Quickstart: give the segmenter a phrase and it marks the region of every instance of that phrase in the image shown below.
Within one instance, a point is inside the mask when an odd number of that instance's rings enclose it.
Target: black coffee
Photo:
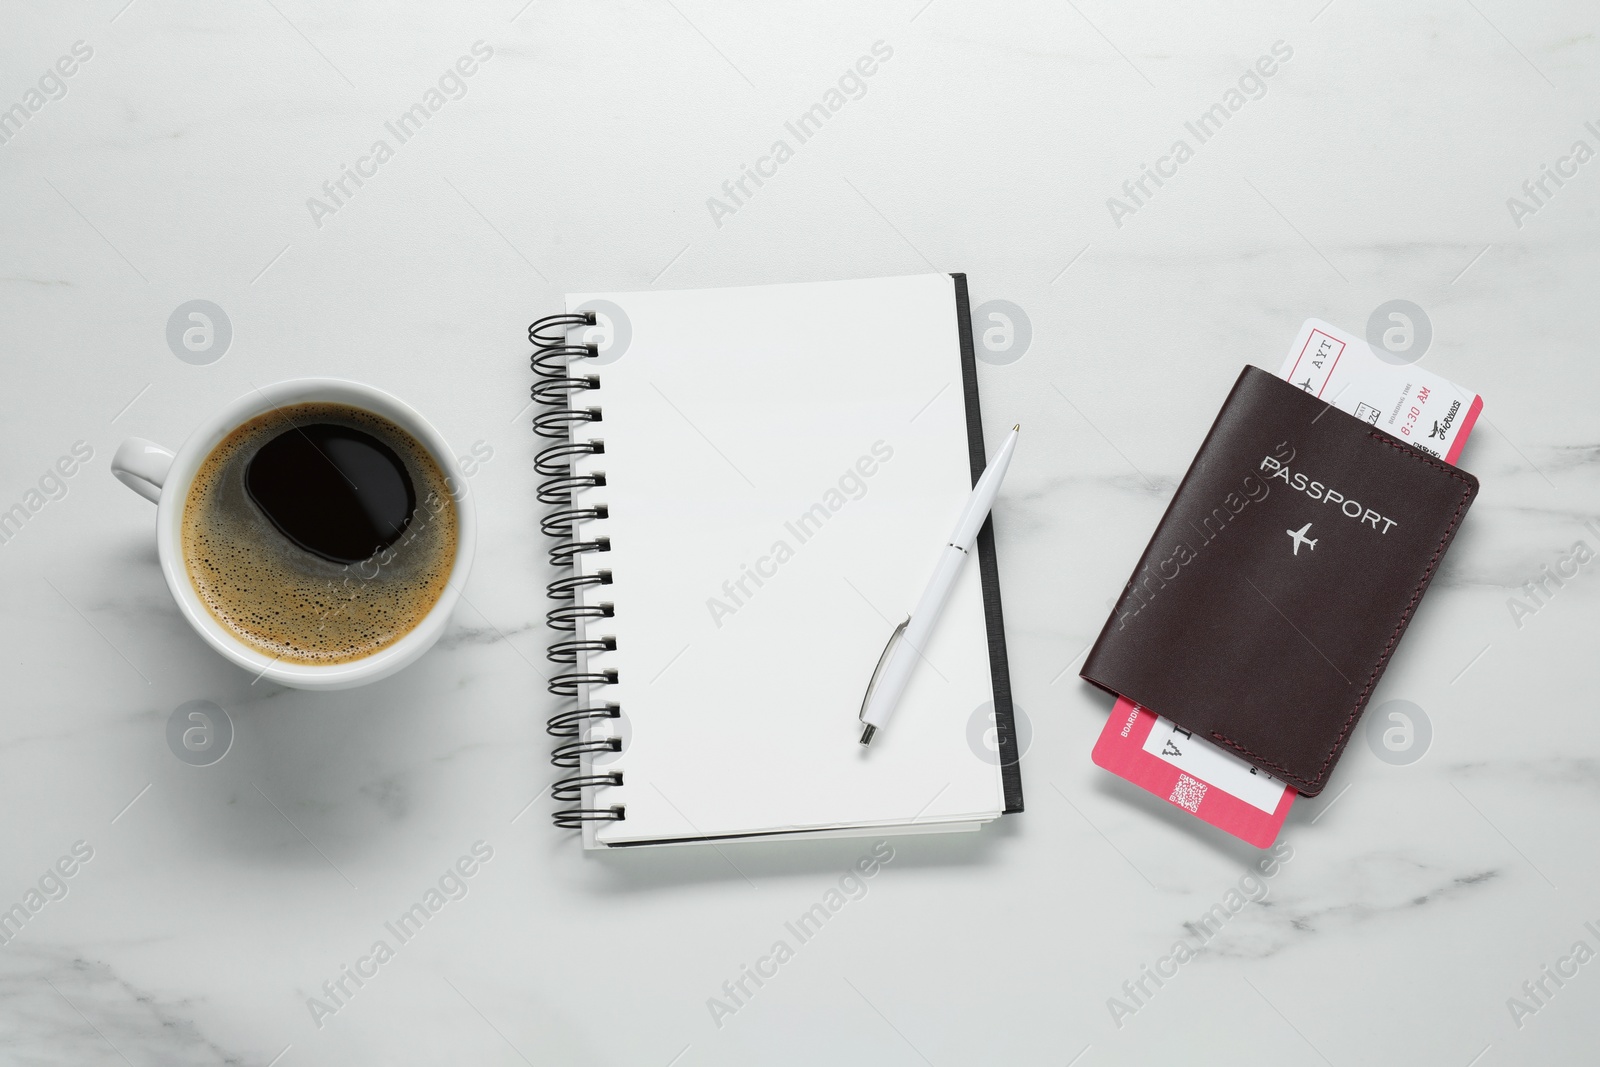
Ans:
[[[410,522],[416,505],[416,493],[404,463],[395,451],[373,435],[344,424],[319,422],[292,426],[261,446],[246,464],[244,478],[249,497],[278,531],[312,554],[337,563],[358,563],[395,544]]]
[[[443,471],[427,450],[401,427],[376,414],[344,404],[304,403],[264,413],[234,430],[204,459],[189,488],[181,521],[183,560],[194,589],[213,616],[242,642],[282,662],[331,665],[359,659],[396,643],[430,612],[446,586],[457,550],[458,512]]]

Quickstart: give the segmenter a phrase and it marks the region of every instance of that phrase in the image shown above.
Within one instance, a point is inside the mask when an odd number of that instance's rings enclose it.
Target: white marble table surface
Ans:
[[[1520,587],[1600,535],[1595,303],[1600,161],[1576,160],[1574,142],[1600,149],[1600,16],[1590,4],[1459,0],[1180,4],[895,2],[751,5],[718,0],[470,0],[462,5],[146,0],[10,3],[0,44],[2,194],[0,507],[28,513],[0,548],[5,694],[0,721],[0,908],[52,891],[0,949],[0,1064],[699,1064],[1594,1063],[1600,1034],[1600,965],[1570,956],[1577,941],[1600,951],[1600,738],[1595,725],[1596,563],[1519,615]],[[975,296],[1024,308],[1033,336],[1022,358],[980,366],[986,422],[1029,428],[996,516],[1015,692],[1030,725],[1025,814],[976,834],[901,840],[871,887],[726,1018],[708,1008],[870,845],[853,841],[587,855],[549,825],[541,542],[526,413],[526,324],[572,290],[685,287],[965,270]],[[1235,885],[1259,854],[1098,770],[1088,754],[1110,704],[1074,670],[1242,362],[1274,366],[1307,316],[1359,330],[1390,299],[1412,300],[1433,324],[1424,366],[1482,392],[1488,406],[1462,461],[1484,488],[1373,703],[1411,701],[1432,725],[1422,759],[1391,766],[1358,739],[1323,797],[1299,805],[1282,834],[1294,854],[1203,951],[1119,1020],[1109,1006]],[[473,479],[483,530],[466,598],[441,646],[393,680],[331,696],[258,685],[205,648],[179,617],[155,565],[151,507],[112,480],[109,457],[129,434],[177,444],[206,412],[264,382],[317,373],[361,379],[414,400],[460,451],[494,450]],[[475,842],[493,854],[439,914],[325,1018],[307,1007]],[[893,55],[731,214],[706,206],[880,40]],[[1293,55],[1132,214],[1107,206],[1278,42]],[[228,756],[206,768],[180,763],[165,741],[169,716],[191,699],[224,706],[236,729]],[[179,360],[165,338],[168,316],[193,298],[219,304],[233,328],[227,352],[203,365]],[[403,145],[386,129],[479,42],[490,55]],[[333,203],[322,188],[358,162],[370,175]],[[48,472],[78,444],[93,456],[58,483]],[[393,156],[360,164],[381,137]]]

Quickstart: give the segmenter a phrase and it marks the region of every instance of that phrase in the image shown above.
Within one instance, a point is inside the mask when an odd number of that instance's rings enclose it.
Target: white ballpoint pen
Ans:
[[[869,745],[877,731],[884,727],[901,698],[944,609],[965,560],[996,499],[1016,445],[1021,424],[1014,427],[973,488],[938,565],[910,617],[898,627],[880,659],[869,686],[858,717],[863,724],[860,744]]]

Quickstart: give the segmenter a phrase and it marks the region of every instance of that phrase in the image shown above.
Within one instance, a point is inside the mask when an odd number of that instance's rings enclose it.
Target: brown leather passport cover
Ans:
[[[1261,369],[1247,366],[1232,389],[1083,666],[1082,677],[1194,732],[1313,797],[1322,789],[1478,489],[1478,479],[1358,420]]]

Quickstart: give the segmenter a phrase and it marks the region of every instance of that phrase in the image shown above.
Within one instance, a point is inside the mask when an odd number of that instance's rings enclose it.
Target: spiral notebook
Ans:
[[[537,460],[556,575],[550,585],[554,693],[564,700],[554,718],[557,826],[579,830],[590,848],[783,835],[882,834],[974,829],[1022,805],[992,525],[987,524],[894,721],[869,749],[858,744],[861,699],[890,632],[909,612],[985,459],[965,277],[925,276],[709,290],[569,295],[566,312],[534,323],[535,431],[547,441]]]

